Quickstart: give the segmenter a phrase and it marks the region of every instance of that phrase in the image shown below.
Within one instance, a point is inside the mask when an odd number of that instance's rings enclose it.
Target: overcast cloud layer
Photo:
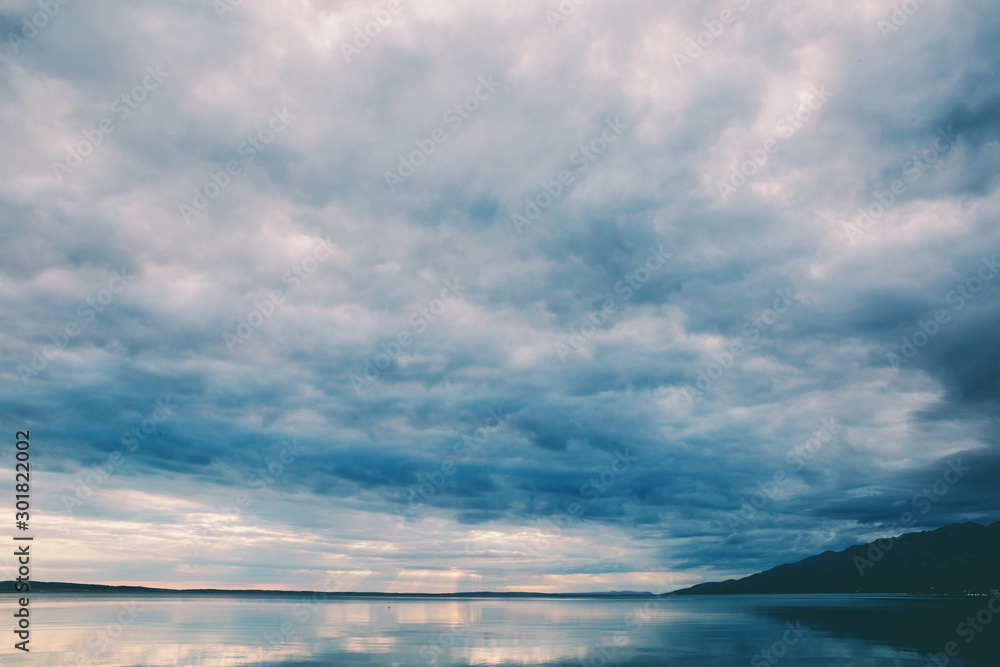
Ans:
[[[916,529],[1000,518],[999,268],[1000,8],[988,1],[893,1],[546,2],[148,1],[59,3],[0,1],[0,175],[0,365],[5,436],[32,430],[37,572],[45,580],[185,586],[319,588],[330,573],[342,572],[347,589],[426,592],[462,590],[653,590],[746,574],[823,551],[906,531],[900,517],[912,511]],[[8,491],[14,462],[9,447],[0,465]]]

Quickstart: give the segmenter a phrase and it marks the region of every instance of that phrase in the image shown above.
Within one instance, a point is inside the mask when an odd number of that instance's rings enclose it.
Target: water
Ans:
[[[673,665],[694,667],[832,665],[921,666],[931,664],[926,654],[943,652],[953,640],[960,657],[938,660],[938,666],[1000,665],[1000,613],[995,624],[958,627],[967,616],[992,619],[987,597],[956,599],[903,597],[801,596],[729,596],[607,599],[595,598],[520,599],[392,598],[352,597],[312,603],[309,598],[112,596],[35,594],[31,599],[31,654],[13,649],[13,595],[0,595],[1,618],[6,618],[0,664],[66,667],[73,664],[126,666],[193,665],[216,667],[247,664],[304,667],[308,665],[423,666],[519,665],[625,667]]]

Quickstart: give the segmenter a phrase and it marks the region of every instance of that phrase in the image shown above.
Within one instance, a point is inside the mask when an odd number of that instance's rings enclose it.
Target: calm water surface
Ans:
[[[791,596],[730,596],[604,599],[451,599],[351,597],[311,603],[308,598],[138,597],[36,594],[31,597],[31,655],[13,650],[13,621],[7,612],[0,664],[66,667],[73,664],[128,666],[195,665],[208,666],[253,665],[310,666],[314,665],[421,666],[521,665],[650,667],[654,665],[715,666],[881,665],[922,666],[930,664],[926,654],[942,652],[950,641],[961,651],[946,663],[951,667],[1000,665],[1000,617],[972,635],[955,630],[964,619],[986,609],[990,598],[945,599],[905,597]],[[0,595],[0,609],[14,610],[12,595]]]

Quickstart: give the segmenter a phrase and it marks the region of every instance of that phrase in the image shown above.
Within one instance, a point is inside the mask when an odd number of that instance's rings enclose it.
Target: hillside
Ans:
[[[946,526],[937,530],[911,533],[863,545],[854,546],[838,552],[830,551],[740,579],[702,584],[676,592],[682,594],[852,593],[931,593],[936,594],[987,593],[1000,587],[1000,521],[987,526],[969,522]]]

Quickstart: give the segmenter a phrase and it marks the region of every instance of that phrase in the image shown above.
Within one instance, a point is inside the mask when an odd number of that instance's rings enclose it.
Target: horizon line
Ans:
[[[650,591],[619,591],[561,592],[551,593],[536,591],[493,591],[489,590],[471,591],[460,591],[440,593],[361,591],[328,591],[304,589],[300,590],[282,589],[232,588],[168,588],[138,584],[102,584],[75,582],[41,581],[19,582],[15,580],[0,581],[0,585],[10,584],[12,588],[19,583],[29,584],[29,591],[7,591],[12,594],[35,592],[30,589],[31,584],[46,586],[110,588],[129,589],[141,589],[156,592],[181,593],[190,592],[298,594],[399,596],[472,596],[476,595],[545,596],[571,596],[644,595],[660,597],[670,595],[677,591],[658,593]],[[40,590],[36,592],[47,592]]]

